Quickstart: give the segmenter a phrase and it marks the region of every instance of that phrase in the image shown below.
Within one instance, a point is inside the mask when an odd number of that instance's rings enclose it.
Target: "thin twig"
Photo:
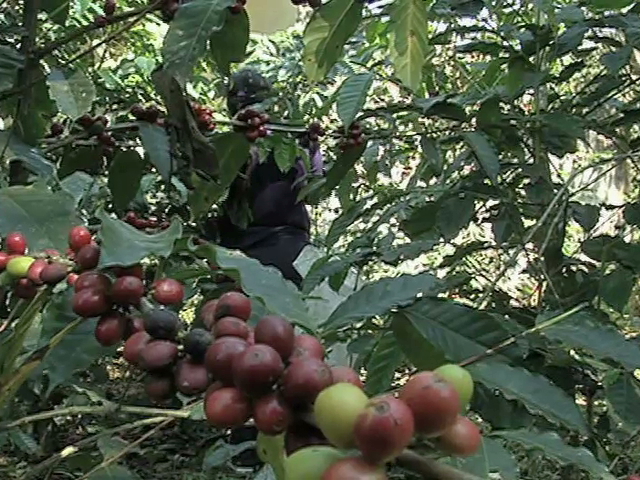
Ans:
[[[168,418],[133,442],[129,444],[113,456],[107,458],[97,466],[81,477],[79,480],[85,480],[92,476],[95,473],[117,461],[129,452],[138,446],[144,441],[175,420],[175,418]]]
[[[19,419],[0,423],[0,431],[9,429],[42,420],[58,417],[83,414],[104,415],[116,413],[120,412],[129,414],[161,416],[188,419],[190,415],[190,410],[173,410],[157,408],[111,404],[101,406],[76,406],[43,412],[23,417]]]
[[[33,51],[32,56],[37,59],[41,59],[58,49],[87,34],[87,33],[120,23],[132,17],[134,17],[142,13],[146,13],[149,8],[148,6],[144,6],[129,10],[109,17],[109,23],[105,26],[98,24],[94,22],[80,27],[70,32],[63,37],[47,45]]]
[[[396,460],[398,465],[405,469],[422,476],[426,480],[485,480],[480,477],[467,473],[439,462],[433,459],[422,456],[415,452],[410,450],[405,450]]]
[[[91,445],[102,437],[107,436],[144,426],[156,424],[167,420],[167,417],[154,417],[140,420],[109,429],[104,430],[96,434],[79,441],[72,445],[69,445],[60,451],[52,455],[45,460],[31,467],[29,471],[24,474],[19,480],[26,480],[33,477],[38,473],[54,465],[61,460],[75,454],[81,449]]]

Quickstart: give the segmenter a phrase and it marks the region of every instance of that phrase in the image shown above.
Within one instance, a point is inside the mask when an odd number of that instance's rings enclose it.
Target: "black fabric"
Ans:
[[[300,287],[303,279],[294,267],[293,263],[304,247],[309,244],[310,218],[304,203],[295,201],[300,189],[294,185],[299,175],[299,169],[293,168],[284,174],[276,163],[272,151],[264,161],[253,168],[249,183],[240,177],[234,181],[227,200],[223,205],[223,213],[217,221],[217,228],[220,245],[232,249],[238,249],[266,265],[274,266],[282,272],[283,276]],[[239,200],[246,197],[251,213],[251,220],[246,228],[242,228],[234,223],[229,212],[238,208]]]

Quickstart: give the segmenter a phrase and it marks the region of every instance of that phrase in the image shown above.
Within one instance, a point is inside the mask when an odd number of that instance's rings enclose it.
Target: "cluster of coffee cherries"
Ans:
[[[245,133],[247,139],[251,142],[253,142],[260,138],[267,136],[268,132],[266,125],[270,120],[270,116],[266,113],[260,112],[251,108],[246,108],[236,114],[235,119],[246,124],[245,126],[236,126],[233,128],[237,131],[241,131]]]
[[[164,21],[168,22],[172,20],[177,12],[180,6],[182,0],[163,0],[157,7],[160,12],[162,17]],[[149,3],[155,4],[157,0],[149,0]]]
[[[216,125],[213,119],[214,110],[208,107],[192,101],[191,105],[196,116],[197,125],[199,129],[203,132],[210,132],[215,130]]]
[[[81,126],[90,137],[95,137],[99,143],[107,147],[116,147],[116,141],[110,133],[106,131],[109,121],[107,117],[103,115],[97,116],[95,117],[89,114],[84,114],[76,120],[77,124]]]
[[[319,431],[312,440],[313,445],[291,450],[286,434],[283,446],[287,455],[284,459],[285,478],[319,478],[326,480],[360,479],[388,480],[385,464],[397,458],[412,442],[416,433],[430,438],[437,449],[449,455],[468,456],[477,452],[482,444],[482,436],[479,428],[463,414],[472,396],[473,381],[468,371],[458,365],[446,364],[433,371],[424,371],[411,376],[397,394],[384,394],[370,398],[364,393],[362,383],[352,370],[344,369],[337,379],[316,394],[311,406],[314,421]],[[269,449],[273,450],[274,438],[262,433],[258,440],[259,453],[268,458]]]
[[[105,27],[113,22],[113,17],[116,11],[117,7],[117,0],[105,0],[103,7],[103,14],[96,16],[94,20],[94,24],[99,27]]]
[[[96,268],[100,258],[100,248],[87,228],[82,226],[72,228],[69,234],[69,248],[64,255],[53,249],[46,250],[40,254],[27,255],[28,249],[27,240],[24,234],[17,232],[10,233],[4,240],[4,251],[0,251],[0,272],[6,273],[14,288],[14,293],[17,297],[25,299],[33,298],[37,293],[37,289],[44,285],[56,285],[68,277],[78,276],[73,271],[79,272]]]
[[[303,148],[310,149],[314,149],[318,147],[318,143],[321,137],[327,134],[319,122],[312,122],[309,126],[305,132],[301,133],[298,137],[300,144]]]
[[[365,143],[365,138],[363,130],[360,124],[354,122],[348,128],[345,135],[340,143],[340,149],[344,151],[350,148],[360,146]]]
[[[138,121],[142,121],[153,124],[158,124],[161,119],[162,115],[162,111],[155,105],[145,106],[138,104],[136,104],[131,107],[130,112],[133,117]]]
[[[124,216],[123,220],[130,225],[139,230],[165,230],[170,227],[170,222],[156,217],[145,217],[140,215],[134,211],[128,211]]]

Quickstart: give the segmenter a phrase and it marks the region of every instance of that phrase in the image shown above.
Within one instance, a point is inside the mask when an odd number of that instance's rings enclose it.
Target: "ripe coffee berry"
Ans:
[[[68,239],[68,243],[71,250],[75,252],[79,251],[82,247],[90,244],[92,240],[92,236],[90,231],[86,227],[82,226],[76,226],[71,229],[69,233]]]
[[[27,247],[27,242],[26,238],[22,233],[18,232],[12,232],[6,236],[5,241],[5,246],[7,253],[15,255],[22,255],[26,253]]]
[[[157,281],[156,281],[153,287],[153,298],[158,302],[164,305],[176,305],[181,303],[184,298],[184,288],[182,284],[176,280],[169,278],[163,278]]]

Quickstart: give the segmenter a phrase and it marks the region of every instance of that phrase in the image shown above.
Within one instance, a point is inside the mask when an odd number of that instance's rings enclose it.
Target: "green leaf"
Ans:
[[[447,362],[443,352],[429,341],[416,327],[414,323],[403,321],[396,321],[395,318],[392,324],[392,330],[398,346],[410,362],[417,368],[421,370],[432,370]]]
[[[625,221],[631,224],[636,226],[640,226],[640,203],[627,203],[624,208],[624,217]]]
[[[62,338],[56,347],[52,349],[41,365],[42,370],[46,373],[49,379],[48,390],[52,391],[56,386],[64,384],[69,381],[77,371],[86,371],[97,359],[115,353],[115,347],[107,348],[99,344],[95,339],[95,321],[84,321]],[[51,302],[47,304],[42,315],[42,328],[39,343],[39,347],[45,346],[61,331],[79,317],[71,310],[73,290],[69,289],[55,296]]]
[[[17,74],[24,64],[24,56],[14,48],[8,45],[0,45],[0,92],[12,88],[17,80]]]
[[[574,399],[542,375],[535,374],[519,367],[514,367],[504,363],[492,361],[486,361],[470,365],[468,368],[474,379],[489,388],[499,390],[507,399],[520,401],[532,414],[543,416],[554,423],[558,423],[584,434],[589,430],[581,412],[575,403]]]
[[[438,143],[432,138],[426,135],[421,135],[421,149],[423,161],[433,170],[434,174],[441,175],[444,163]]]
[[[63,189],[75,198],[74,199],[77,206],[89,192],[94,193],[99,188],[100,182],[97,178],[80,171],[76,171],[63,179],[60,183]]]
[[[617,51],[605,54],[601,58],[601,63],[608,69],[611,74],[616,74],[624,67],[629,64],[633,53],[633,47],[629,45],[625,45],[625,46],[618,50]]]
[[[606,303],[617,311],[622,313],[627,305],[635,283],[635,275],[628,269],[624,267],[618,267],[613,271],[604,276],[599,283],[599,295]]]
[[[235,132],[229,132],[214,136],[213,141],[218,157],[220,164],[220,183],[223,188],[227,188],[237,176],[242,167],[249,159],[250,144],[243,133]]]
[[[136,196],[144,173],[145,162],[135,150],[118,151],[109,168],[109,172],[108,185],[112,195],[115,207],[119,209],[125,209]]]
[[[254,441],[248,441],[233,445],[227,443],[223,440],[219,440],[205,452],[203,462],[203,470],[207,471],[222,467],[234,457],[239,454],[251,448],[255,448],[256,442]]]
[[[169,228],[158,233],[149,235],[120,220],[112,218],[102,209],[97,215],[101,222],[99,233],[102,243],[102,248],[100,262],[100,267],[119,266],[130,266],[138,263],[143,259],[152,255],[162,258],[166,258],[172,253],[175,241],[182,235],[182,222],[178,218],[173,219]]]
[[[390,53],[396,76],[408,87],[415,91],[419,89],[423,75],[422,71],[427,57],[429,27],[427,13],[428,2],[420,0],[397,0],[390,5]]]
[[[500,170],[500,161],[496,151],[485,134],[478,132],[466,132],[462,134],[464,139],[472,149],[478,161],[489,178],[495,183],[497,183]]]
[[[600,359],[610,359],[622,365],[629,370],[637,369],[640,365],[640,346],[626,338],[614,325],[606,323],[598,319],[598,313],[582,310],[562,321],[542,330],[544,335],[552,339],[560,341],[571,347],[584,349],[590,352]],[[536,320],[539,324],[554,315],[552,311]]]
[[[48,76],[47,81],[51,97],[55,102],[60,112],[73,118],[77,118],[89,111],[96,96],[96,91],[93,83],[80,69],[72,73],[53,68]]]
[[[245,256],[242,252],[218,247],[209,244],[197,248],[196,252],[204,256],[224,270],[227,275],[233,276],[233,271],[237,272],[243,291],[252,297],[260,299],[266,306],[269,311],[283,316],[293,322],[311,331],[315,330],[317,326],[310,316],[300,293],[293,283],[285,279],[276,268],[262,265],[259,261]]]
[[[625,8],[629,6],[634,3],[634,0],[588,0],[588,4],[595,10],[602,10],[611,11]]]
[[[41,9],[48,13],[51,20],[60,25],[64,26],[68,17],[71,2],[68,0],[48,0],[41,3]]]
[[[519,480],[519,467],[512,453],[505,448],[500,441],[485,436],[482,440],[482,445],[480,450],[475,454],[469,457],[450,457],[445,461],[458,469],[481,478],[491,478],[492,474],[498,474],[502,480]]]
[[[275,134],[269,139],[273,144],[273,152],[276,163],[282,172],[288,172],[295,164],[298,157],[299,149],[296,140],[291,136],[279,134]]]
[[[148,159],[165,181],[169,181],[173,172],[173,164],[170,149],[169,139],[164,128],[147,122],[138,122],[139,134]]]
[[[359,0],[330,0],[314,12],[304,31],[304,41],[303,62],[306,74],[310,81],[315,82],[322,81],[336,62],[341,56],[346,42],[356,31],[362,18],[364,4]]]
[[[591,231],[597,224],[600,213],[600,209],[597,205],[581,204],[574,202],[570,202],[570,209],[571,215],[576,222],[587,232]]]
[[[455,195],[444,200],[438,205],[437,218],[438,227],[444,238],[449,241],[456,237],[462,228],[467,226],[475,214],[475,200],[473,196],[466,193],[461,195]]]
[[[613,237],[606,235],[602,235],[586,240],[582,245],[582,249],[589,257],[600,262],[610,262],[615,261],[626,267],[630,268],[635,272],[640,272],[640,245],[628,243],[618,237]]]
[[[139,480],[140,478],[138,475],[132,472],[127,468],[121,465],[115,464],[109,464],[102,467],[87,477],[87,480]]]
[[[583,41],[588,29],[584,24],[576,24],[565,30],[558,38],[556,42],[554,56],[558,58],[579,48]]]
[[[637,406],[640,405],[640,392],[638,389],[638,383],[632,373],[623,373],[617,372],[614,379],[610,379],[604,383],[606,399],[614,413],[623,423],[629,431],[634,431],[640,427],[640,411]]]
[[[5,144],[7,147],[4,153],[7,159],[20,159],[30,171],[46,179],[50,178],[55,176],[55,165],[44,157],[43,153],[38,149],[22,142],[16,135],[12,135],[11,131],[0,131],[0,145],[4,148]]]
[[[337,98],[337,112],[340,119],[345,126],[351,125],[365,103],[374,78],[372,73],[355,74],[350,76],[343,82],[338,91]]]
[[[182,79],[186,79],[190,76],[195,65],[205,54],[208,42],[213,33],[223,28],[227,15],[227,8],[235,4],[235,0],[194,0],[180,6],[174,18],[171,22],[163,44],[163,50],[164,68],[169,72],[175,74]]]
[[[394,314],[392,324],[394,331],[407,331],[414,330],[414,343],[437,346],[451,362],[459,362],[483,353],[489,348],[498,344],[508,337],[510,332],[497,316],[446,300],[429,298],[423,298],[409,307],[401,309]],[[502,354],[498,354],[493,358],[506,359]],[[412,349],[406,349],[405,353],[409,356]],[[419,358],[409,357],[417,362]],[[503,350],[504,355],[510,350]],[[416,366],[422,365],[421,361]]]
[[[26,236],[31,251],[40,251],[50,248],[54,248],[64,252],[68,247],[68,231],[74,226],[81,223],[75,212],[75,202],[72,196],[63,191],[52,192],[45,186],[41,184],[36,184],[32,186],[17,186],[0,189],[0,237],[14,231],[20,231]]]
[[[320,191],[313,194],[322,198],[330,193],[333,189],[337,187],[351,169],[353,168],[364,152],[366,148],[366,142],[361,145],[348,148],[342,151],[326,174],[325,182],[320,189]]]
[[[334,258],[324,257],[319,259],[311,266],[304,279],[302,291],[306,294],[311,292],[327,278],[346,270],[354,263],[364,258],[372,252],[366,250],[364,251],[356,252],[338,257]]]
[[[338,306],[323,325],[324,328],[337,329],[345,325],[364,320],[371,317],[385,314],[394,308],[402,307],[412,304],[416,299],[418,294],[435,294],[441,287],[440,281],[428,272],[415,275],[401,275],[395,278],[385,278],[366,285],[351,295]]]
[[[210,53],[220,72],[226,76],[230,75],[230,67],[232,63],[238,63],[244,61],[246,54],[246,50],[249,40],[249,19],[245,9],[237,14],[232,14],[226,9],[224,25],[220,30],[214,31],[210,37],[209,42]]]
[[[610,474],[607,467],[599,462],[590,451],[582,447],[572,447],[565,444],[557,433],[553,432],[548,432],[540,433],[529,430],[515,430],[511,431],[502,431],[491,433],[506,440],[516,442],[528,450],[533,450],[540,451],[550,458],[558,462],[563,465],[575,465],[585,470],[601,480],[614,480],[614,476]]]
[[[366,364],[367,378],[365,389],[369,395],[376,395],[388,391],[389,388],[393,381],[396,370],[402,365],[404,358],[402,350],[400,349],[392,332],[385,332],[376,344]]]

